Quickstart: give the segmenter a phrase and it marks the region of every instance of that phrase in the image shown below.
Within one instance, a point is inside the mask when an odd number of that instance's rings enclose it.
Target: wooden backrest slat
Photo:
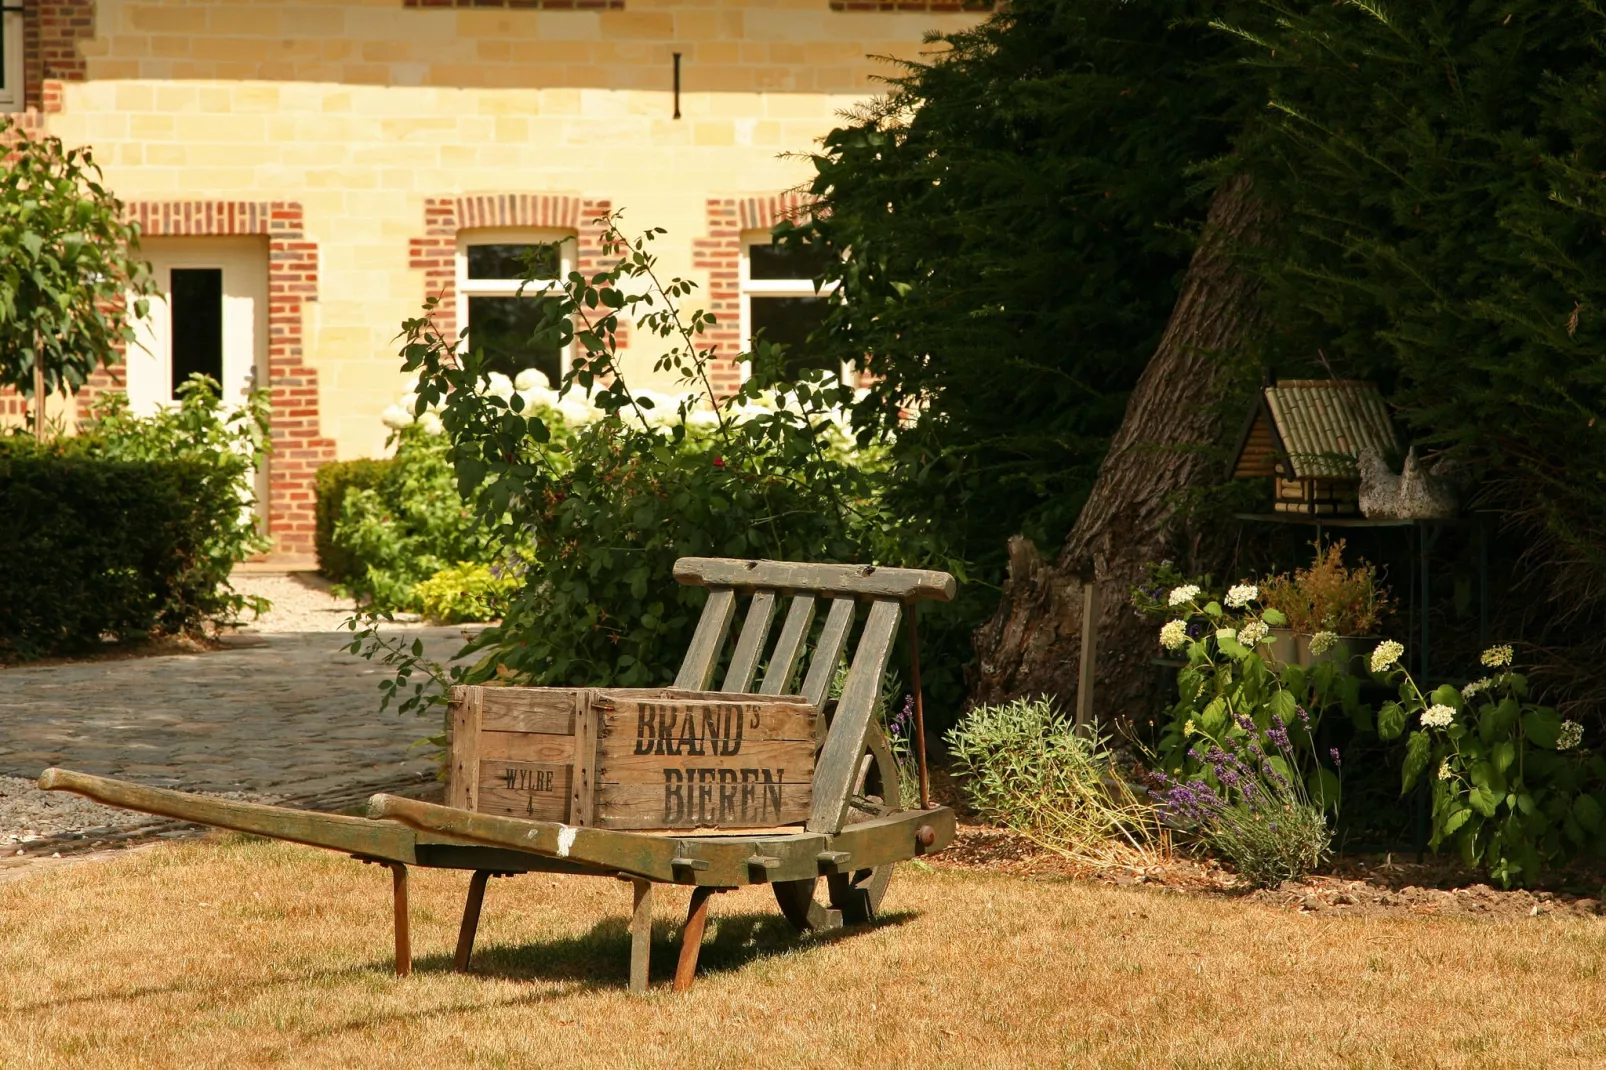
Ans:
[[[707,690],[733,616],[735,605],[735,592],[732,588],[715,586],[710,589],[707,602],[674,684],[675,688],[696,691]]]
[[[676,561],[673,572],[679,583],[709,586],[727,586],[743,589],[771,589],[872,598],[891,598],[906,602],[926,600],[951,601],[956,589],[955,579],[947,573],[927,570],[888,568],[866,565],[820,564],[756,560],[687,557]]]
[[[761,694],[776,695],[784,693],[792,678],[814,615],[816,600],[813,594],[798,594],[792,598],[789,610],[773,652],[760,690]]]
[[[728,669],[720,690],[727,693],[745,693],[749,692],[772,625],[776,600],[775,591],[759,590],[753,596]]]
[[[830,687],[854,618],[856,604],[852,598],[837,598],[832,601],[806,676],[801,693],[816,709],[822,706]]]
[[[813,801],[807,828],[810,832],[836,834],[844,823],[852,789],[858,773],[866,736],[882,683],[882,677],[893,646],[901,613],[901,603],[891,599],[874,600],[854,655],[848,677],[837,705],[826,741],[815,768]]]

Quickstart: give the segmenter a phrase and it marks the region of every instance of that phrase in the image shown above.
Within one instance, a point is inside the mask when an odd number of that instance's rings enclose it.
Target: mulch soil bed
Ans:
[[[1078,879],[1125,886],[1146,886],[1177,893],[1227,897],[1313,914],[1341,916],[1402,914],[1477,917],[1513,917],[1555,914],[1585,917],[1606,915],[1602,873],[1584,871],[1559,874],[1553,889],[1496,889],[1450,858],[1430,855],[1419,864],[1411,854],[1339,855],[1324,872],[1298,882],[1288,881],[1274,889],[1256,889],[1211,860],[1202,860],[1175,852],[1155,865],[1092,867],[1074,864],[1018,834],[985,826],[961,825],[954,844],[931,860],[936,866],[1006,873],[1029,879]]]

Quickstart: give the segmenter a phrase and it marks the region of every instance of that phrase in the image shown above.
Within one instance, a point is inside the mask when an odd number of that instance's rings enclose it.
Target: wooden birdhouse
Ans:
[[[1375,383],[1349,380],[1291,380],[1265,386],[1247,422],[1231,467],[1231,478],[1273,478],[1276,512],[1326,516],[1357,516],[1360,475],[1357,460],[1361,448],[1370,446],[1386,457],[1399,451],[1398,439],[1386,405]]]

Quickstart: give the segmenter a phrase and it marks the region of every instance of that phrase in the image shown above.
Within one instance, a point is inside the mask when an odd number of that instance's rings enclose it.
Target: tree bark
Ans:
[[[1051,694],[1067,709],[1076,704],[1084,584],[1098,584],[1093,708],[1102,724],[1146,721],[1161,681],[1149,659],[1159,651],[1154,627],[1130,608],[1127,590],[1142,578],[1144,564],[1176,556],[1183,537],[1177,506],[1183,492],[1220,481],[1219,453],[1229,422],[1220,405],[1231,380],[1220,354],[1241,350],[1259,330],[1258,280],[1238,262],[1235,252],[1260,240],[1268,211],[1263,201],[1252,193],[1247,176],[1237,176],[1218,188],[1163,337],[1138,382],[1088,500],[1054,563],[1044,560],[1030,541],[1018,535],[1010,541],[1008,575],[996,615],[974,637],[980,662],[972,699],[990,703],[1022,695]]]

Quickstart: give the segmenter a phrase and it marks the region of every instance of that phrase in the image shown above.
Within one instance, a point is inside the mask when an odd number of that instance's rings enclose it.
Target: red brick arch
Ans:
[[[435,321],[445,337],[454,337],[459,329],[456,314],[456,251],[459,232],[466,229],[500,227],[528,227],[574,232],[577,243],[577,270],[587,274],[603,269],[602,228],[595,221],[611,211],[611,201],[563,194],[511,193],[489,193],[431,197],[424,201],[424,234],[409,241],[409,266],[424,273],[425,297],[439,297]]]

